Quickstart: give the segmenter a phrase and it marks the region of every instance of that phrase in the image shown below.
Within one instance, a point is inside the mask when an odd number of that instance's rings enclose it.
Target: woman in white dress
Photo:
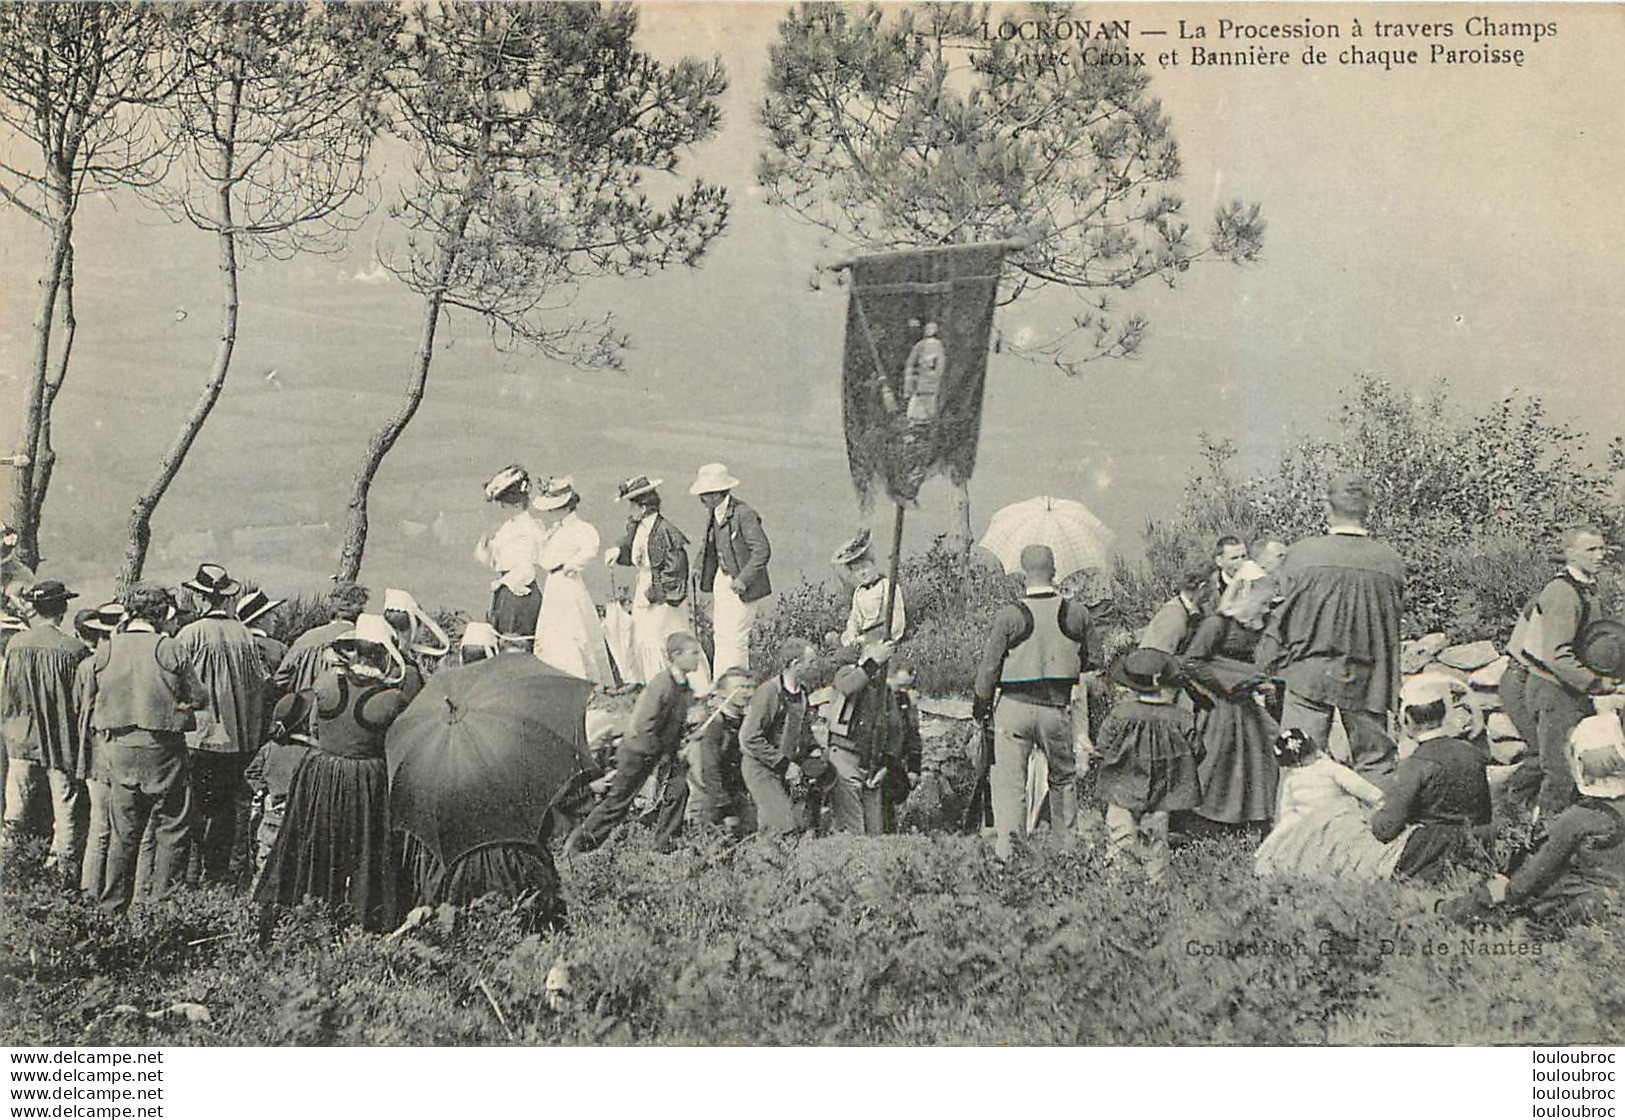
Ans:
[[[547,533],[537,563],[546,574],[534,646],[536,657],[562,671],[606,687],[614,683],[602,626],[594,604],[581,576],[586,566],[597,558],[601,538],[596,530],[574,513],[580,500],[569,477],[559,477],[540,486],[532,502]]]

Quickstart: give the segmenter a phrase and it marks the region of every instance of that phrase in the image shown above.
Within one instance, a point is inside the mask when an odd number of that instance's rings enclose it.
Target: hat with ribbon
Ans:
[[[1164,651],[1145,648],[1138,648],[1129,652],[1112,666],[1111,675],[1114,681],[1137,692],[1148,692],[1176,686],[1183,679],[1178,661]]]
[[[70,590],[60,581],[52,579],[37,582],[22,591],[19,597],[23,602],[37,606],[49,604],[64,603],[71,599],[78,597],[78,593]]]
[[[639,475],[621,482],[618,487],[617,500],[631,500],[652,493],[664,482],[660,478],[651,478],[646,475]]]
[[[528,494],[530,487],[530,478],[528,472],[521,466],[514,464],[504,468],[491,478],[484,488],[486,501],[497,501],[506,497],[521,496]]]
[[[836,566],[844,566],[852,564],[862,557],[870,555],[872,550],[872,536],[870,530],[864,529],[831,554],[830,563]]]
[[[223,566],[212,563],[204,563],[199,566],[193,579],[182,582],[182,587],[211,598],[216,598],[234,595],[240,590],[240,584],[232,578]]]
[[[695,481],[690,488],[691,495],[698,496],[703,494],[729,491],[739,485],[739,481],[730,474],[726,466],[721,463],[710,463],[699,468]]]
[[[576,495],[572,478],[568,476],[559,476],[548,479],[539,486],[532,500],[532,507],[539,511],[550,511],[565,507]]]
[[[123,604],[116,601],[109,601],[96,607],[92,617],[86,620],[85,625],[87,629],[110,634],[117,630],[128,619],[128,613]]]
[[[236,604],[235,613],[239,621],[250,626],[286,601],[270,599],[263,590],[255,589],[242,596]]]

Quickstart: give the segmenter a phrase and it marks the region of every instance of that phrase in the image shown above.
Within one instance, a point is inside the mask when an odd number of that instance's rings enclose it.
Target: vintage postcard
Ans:
[[[0,879],[0,1042],[25,1047],[508,1045],[1614,1046],[1621,1041],[1620,897],[1625,891],[1625,401],[1624,10],[1617,4],[448,3],[430,4],[9,4],[0,6],[0,732],[7,760]],[[1536,1115],[1580,1101],[1567,1064],[1536,1085]]]

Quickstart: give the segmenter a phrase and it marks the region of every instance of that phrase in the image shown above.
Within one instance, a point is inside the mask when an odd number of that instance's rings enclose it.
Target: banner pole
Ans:
[[[882,625],[884,640],[892,641],[892,626],[899,574],[902,536],[905,516],[905,506],[900,502],[896,502],[891,556],[890,561],[887,592]]]

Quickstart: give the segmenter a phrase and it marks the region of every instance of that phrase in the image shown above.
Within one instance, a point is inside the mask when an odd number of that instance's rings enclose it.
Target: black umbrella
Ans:
[[[436,673],[388,731],[385,748],[390,772],[392,827],[415,837],[448,866],[473,849],[492,843],[533,843],[556,796],[581,772],[595,769],[586,744],[584,713],[593,684],[555,670],[528,654],[514,653]]]

